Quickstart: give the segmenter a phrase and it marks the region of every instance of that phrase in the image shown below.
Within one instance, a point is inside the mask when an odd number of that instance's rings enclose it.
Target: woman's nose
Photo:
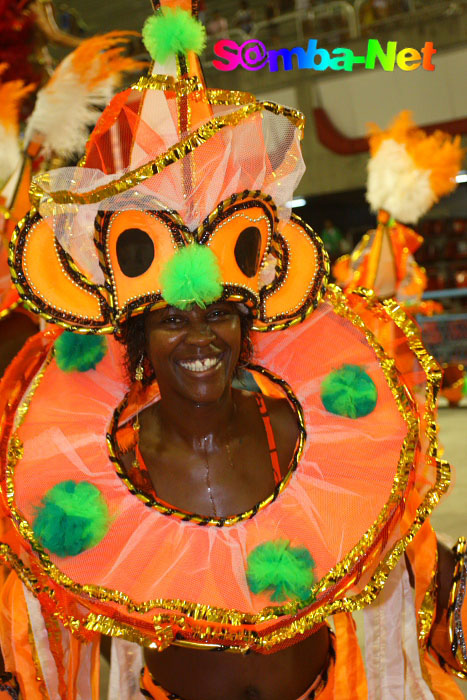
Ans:
[[[199,322],[190,324],[187,335],[184,341],[190,344],[204,346],[210,344],[215,337],[215,335],[212,330],[209,324],[204,322]]]

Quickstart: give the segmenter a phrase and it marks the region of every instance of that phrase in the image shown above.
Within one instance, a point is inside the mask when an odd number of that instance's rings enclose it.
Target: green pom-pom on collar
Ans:
[[[223,290],[220,267],[215,255],[209,247],[197,244],[191,244],[185,247],[180,248],[166,264],[161,275],[161,282],[162,296],[168,304],[184,310],[195,304],[203,308],[207,305],[217,300],[222,296]]]
[[[85,372],[96,367],[99,362],[103,359],[107,351],[107,342],[105,337],[97,335],[86,335],[65,331],[59,337],[55,342],[54,346],[56,363],[61,370],[65,372],[70,372],[74,371]]]
[[[308,549],[304,547],[290,547],[289,540],[276,540],[266,542],[256,547],[248,556],[246,576],[249,588],[255,595],[271,590],[271,601],[299,600],[308,605],[314,598],[311,589],[315,582],[314,568],[315,563]]]
[[[164,8],[147,19],[143,27],[142,33],[144,45],[154,61],[163,64],[170,58],[180,53],[186,55],[190,50],[199,56],[206,46],[206,30],[200,22],[188,12],[179,8]]]
[[[378,395],[377,388],[374,382],[364,369],[358,365],[343,365],[342,367],[330,373],[323,381],[321,385],[321,399],[324,406],[327,411],[334,414],[354,419],[366,416],[372,412],[376,407]]]
[[[74,556],[98,544],[107,533],[110,521],[107,505],[99,489],[88,481],[78,482],[68,480],[59,483],[49,490],[42,499],[42,504],[38,507],[33,526],[34,535],[44,547],[53,553],[61,557]]]

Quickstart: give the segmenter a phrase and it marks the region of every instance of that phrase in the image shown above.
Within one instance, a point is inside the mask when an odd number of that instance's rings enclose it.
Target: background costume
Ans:
[[[13,312],[26,313],[19,295],[12,285],[8,269],[7,252],[12,233],[16,225],[28,212],[30,205],[28,194],[32,176],[50,167],[52,163],[57,166],[80,156],[84,148],[90,128],[121,82],[126,72],[137,71],[146,65],[124,55],[128,43],[133,37],[131,32],[113,32],[81,42],[77,49],[63,60],[44,87],[37,92],[34,109],[26,122],[24,135],[20,139],[20,111],[25,99],[37,90],[37,84],[26,84],[22,79],[0,82],[0,146],[2,150],[2,162],[0,168],[0,314],[2,341],[0,349],[0,374],[27,336],[36,331],[31,319],[35,317],[30,313],[29,323],[23,320],[19,327],[16,319],[10,317]],[[1,64],[0,73],[8,74],[8,64]]]
[[[338,283],[346,290],[351,291],[360,286],[373,289],[380,298],[395,297],[410,314],[432,314],[440,309],[440,305],[433,301],[421,301],[427,283],[425,271],[416,262],[413,255],[424,239],[409,226],[416,224],[440,198],[452,192],[456,187],[456,175],[460,169],[464,153],[460,145],[460,137],[453,137],[440,131],[429,135],[415,125],[409,112],[404,110],[393,121],[386,131],[373,124],[369,136],[371,158],[368,163],[367,200],[378,218],[377,228],[364,235],[351,254],[340,257],[333,269]]]
[[[394,301],[379,303],[373,293],[362,291],[345,297],[334,285],[325,290],[328,262],[315,232],[285,207],[304,170],[300,149],[303,115],[245,93],[206,89],[196,55],[203,46],[203,32],[190,16],[190,4],[177,8],[165,7],[145,26],[145,38],[154,60],[151,73],[113,99],[96,124],[81,164],[35,177],[30,192],[35,207],[14,232],[11,259],[14,281],[29,308],[68,330],[50,329],[32,339],[6,373],[2,386],[2,503],[5,527],[0,554],[9,569],[2,591],[0,635],[7,670],[16,675],[23,697],[98,698],[100,634],[113,636],[110,698],[136,698],[142,664],[140,644],[165,649],[169,644],[216,645],[227,654],[236,648],[269,654],[303,639],[332,617],[336,631],[335,661],[314,696],[333,698],[399,697],[414,698],[461,697],[450,678],[428,652],[436,608],[437,542],[427,517],[449,485],[450,466],[437,458],[435,402],[441,371],[422,346],[417,330]],[[159,398],[157,385],[128,387],[122,371],[122,349],[115,339],[130,316],[166,305],[205,305],[220,298],[244,304],[254,318],[255,356],[249,368],[264,395],[287,398],[296,414],[299,436],[287,474],[267,499],[247,511],[223,519],[187,512],[146,494],[131,482],[119,457],[118,432],[130,424],[135,413]],[[453,593],[452,619],[458,662],[462,664],[462,586]],[[351,613],[365,607],[367,663],[365,669]],[[155,698],[168,696],[145,672],[142,684]],[[397,352],[385,340],[394,326],[400,330]],[[403,554],[408,554],[415,577],[415,602]],[[458,572],[466,580],[460,543]]]

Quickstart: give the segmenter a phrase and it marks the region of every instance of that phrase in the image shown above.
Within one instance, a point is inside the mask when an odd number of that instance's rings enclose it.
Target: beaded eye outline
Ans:
[[[311,227],[293,212],[289,220],[280,220],[273,238],[272,254],[276,260],[276,274],[272,282],[262,288],[260,294],[261,301],[258,317],[253,324],[253,329],[260,332],[282,330],[302,322],[316,309],[325,292],[330,269],[329,258],[321,240]]]
[[[56,239],[50,221],[33,212],[19,225],[13,237],[10,259],[14,281],[29,308],[53,322],[80,333],[108,333],[116,331],[130,316],[166,305],[161,292],[159,276],[164,265],[181,247],[197,244],[210,247],[218,259],[223,285],[222,300],[244,303],[252,313],[254,330],[262,331],[281,330],[301,321],[315,308],[324,293],[329,263],[321,241],[311,228],[293,213],[289,219],[281,219],[271,196],[257,191],[246,191],[232,195],[218,204],[195,231],[190,231],[176,211],[161,210],[153,211],[141,210],[101,211],[96,215],[94,241],[105,280],[104,285],[93,284],[83,273]],[[36,259],[45,255],[50,262],[49,266],[34,263]],[[269,281],[264,280],[265,268],[269,265],[271,273]],[[130,247],[132,238],[140,242],[133,253]]]
[[[191,232],[185,225],[176,211],[161,210],[153,211],[130,210],[111,212],[99,212],[95,221],[95,243],[111,300],[115,323],[117,327],[129,317],[145,310],[159,308],[165,304],[161,291],[159,277],[164,265],[178,249],[194,244],[210,247],[218,259],[224,291],[221,299],[245,303],[255,316],[261,302],[260,292],[262,267],[270,252],[272,240],[278,223],[277,209],[271,197],[256,191],[246,191],[232,195],[217,206],[195,231]],[[143,231],[152,239],[156,253],[140,275],[127,276],[118,258],[118,242],[130,226]],[[253,251],[242,250],[242,240],[246,233],[249,241],[253,243]]]
[[[13,281],[26,307],[44,318],[48,321],[80,333],[110,333],[114,330],[111,311],[105,286],[93,283],[83,273],[72,258],[59,243],[48,218],[45,219],[33,208],[17,226],[13,233],[9,249],[9,264]],[[47,265],[42,264],[45,258]]]

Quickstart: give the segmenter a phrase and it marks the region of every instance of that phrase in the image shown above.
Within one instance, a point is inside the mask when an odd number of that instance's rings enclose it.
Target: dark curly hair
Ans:
[[[155,377],[155,373],[148,357],[145,352],[146,343],[145,330],[145,321],[147,314],[152,310],[148,306],[142,314],[128,318],[122,325],[119,331],[117,338],[123,345],[125,350],[124,365],[130,384],[134,382],[136,370],[143,355],[143,367],[144,373],[143,380],[143,384],[149,384]],[[253,321],[251,314],[238,311],[239,315],[241,327],[241,347],[239,359],[235,374],[251,360],[253,353],[253,347],[250,336],[250,333]]]

